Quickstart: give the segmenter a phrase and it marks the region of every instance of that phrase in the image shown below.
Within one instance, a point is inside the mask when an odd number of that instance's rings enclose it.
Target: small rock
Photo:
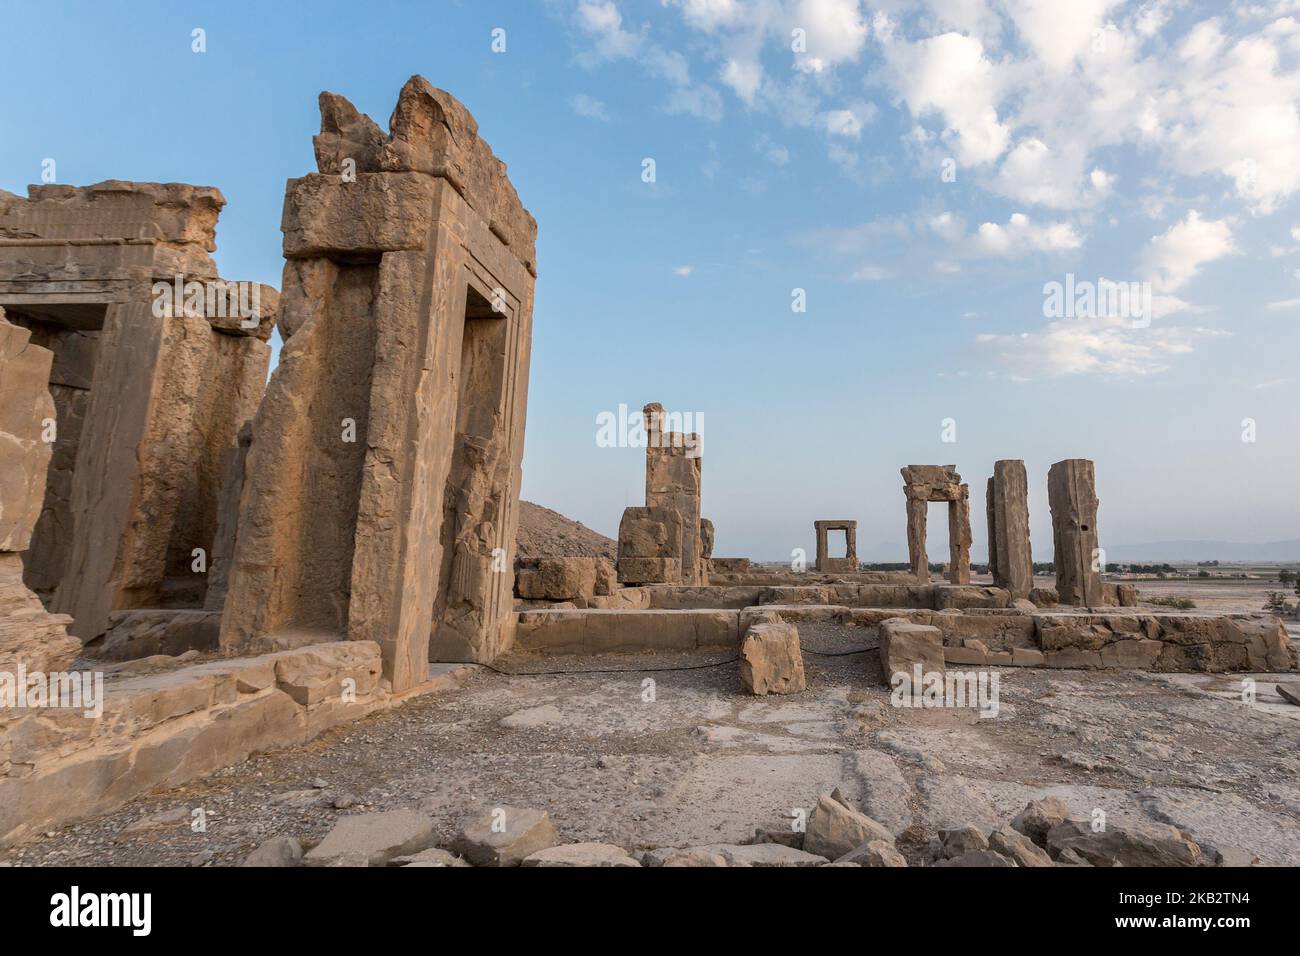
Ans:
[[[978,828],[970,824],[959,827],[940,829],[938,836],[941,855],[945,858],[952,859],[973,851],[984,850],[989,848],[988,840]]]
[[[396,857],[390,862],[394,865],[401,866],[430,867],[454,867],[467,868],[471,865],[461,858],[446,850],[438,848],[429,848],[413,855]]]
[[[956,857],[942,860],[933,865],[937,867],[1016,867],[1017,865],[1013,860],[992,850],[984,849],[980,850],[972,850]]]
[[[189,863],[190,867],[201,867],[212,861],[215,857],[215,852],[210,849],[206,849],[196,854],[190,858]]]
[[[357,799],[353,794],[345,792],[336,795],[332,801],[332,807],[335,809],[348,809],[356,805]]]
[[[1040,847],[1047,847],[1047,833],[1054,827],[1067,819],[1069,812],[1064,802],[1055,796],[1029,801],[1024,809],[1012,821],[1012,827],[1023,834]]]
[[[1053,865],[1051,857],[1027,837],[1009,826],[1003,826],[994,830],[990,835],[988,845],[990,849],[1012,859],[1021,867],[1049,867]]]
[[[1275,686],[1278,694],[1285,700],[1291,704],[1300,706],[1300,683],[1280,683]]]
[[[433,824],[430,818],[414,810],[401,809],[391,811],[343,816],[321,842],[306,854],[305,859],[309,865],[333,865],[344,857],[360,857],[369,866],[383,865],[396,856],[411,854],[427,847],[433,838]]]
[[[303,855],[303,850],[298,840],[289,836],[277,836],[266,841],[249,854],[240,866],[247,867],[288,867],[301,865]]]
[[[557,845],[558,838],[547,812],[532,809],[503,806],[486,810],[467,821],[454,842],[454,849],[476,866],[517,866],[528,856]]]
[[[803,849],[804,836],[802,832],[787,830],[769,830],[757,828],[751,843],[755,844],[770,843],[777,843],[798,849]]]
[[[173,827],[190,821],[191,813],[188,808],[180,807],[172,810],[160,812],[140,819],[127,826],[122,832],[126,834],[130,834],[163,827]],[[52,833],[46,835],[52,837]]]
[[[873,840],[858,847],[836,860],[836,864],[850,863],[865,867],[908,867],[906,860],[893,845],[882,840]]]
[[[317,789],[325,789],[328,787],[328,783],[323,778],[317,777],[312,782],[312,786]]]
[[[1065,849],[1057,856],[1055,866],[1073,866],[1092,867],[1090,863],[1073,849]]]

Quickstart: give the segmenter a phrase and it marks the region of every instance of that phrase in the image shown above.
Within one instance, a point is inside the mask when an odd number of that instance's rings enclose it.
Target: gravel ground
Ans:
[[[809,684],[805,693],[784,698],[742,696],[735,657],[668,654],[505,660],[498,671],[482,669],[462,688],[426,697],[330,732],[309,744],[257,757],[192,785],[139,798],[111,815],[55,831],[0,854],[0,862],[19,864],[230,865],[273,835],[290,834],[309,844],[321,838],[342,814],[416,806],[433,816],[444,844],[467,813],[499,804],[546,809],[564,840],[602,840],[630,848],[744,841],[758,828],[783,828],[835,785],[898,835],[900,848],[915,861],[937,826],[1006,823],[1030,798],[1055,793],[1083,816],[1099,807],[1116,819],[1139,816],[1176,824],[1204,843],[1249,849],[1267,863],[1300,865],[1300,708],[1284,704],[1262,677],[1255,705],[1240,701],[1241,675],[1157,675],[1011,669],[1000,671],[999,717],[981,720],[972,710],[894,708],[882,683],[874,630],[835,625],[800,625]]]

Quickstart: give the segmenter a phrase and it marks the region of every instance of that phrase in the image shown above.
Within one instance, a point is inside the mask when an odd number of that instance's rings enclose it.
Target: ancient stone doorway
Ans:
[[[9,306],[7,317],[11,323],[31,330],[31,342],[55,353],[48,386],[56,408],[53,454],[48,467],[43,507],[33,533],[29,550],[24,555],[24,582],[48,607],[70,557],[74,528],[74,515],[72,507],[73,477],[92,388],[100,338],[107,314],[107,304],[78,302],[62,303],[43,302],[27,306]]]

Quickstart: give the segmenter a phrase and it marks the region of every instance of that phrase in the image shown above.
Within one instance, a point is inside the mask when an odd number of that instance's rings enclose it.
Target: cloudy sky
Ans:
[[[227,195],[216,255],[225,276],[280,283],[279,219],[285,179],[311,171],[318,91],[334,90],[383,123],[405,78],[419,72],[465,101],[541,225],[524,495],[610,534],[643,492],[640,449],[600,447],[597,416],[654,400],[703,421],[705,512],[717,525],[717,554],[780,558],[811,543],[814,518],[857,518],[862,551],[905,541],[900,465],[952,462],[973,488],[976,556],[983,554],[982,488],[996,458],[1027,460],[1036,557],[1051,556],[1044,476],[1053,460],[1084,456],[1097,461],[1102,545],[1205,538],[1257,542],[1300,537],[1300,371],[1300,0],[1213,2],[1083,0],[505,0],[501,2],[313,3],[302,14],[264,4],[137,4],[131,16],[92,4],[33,4],[6,12],[11,44],[0,94],[0,188],[22,192],[52,157],[60,183],[118,178],[215,184]],[[1134,292],[1118,309],[1087,293],[1120,288]],[[935,511],[930,553],[943,554],[947,534]],[[207,51],[193,53],[193,30],[203,29]],[[1051,296],[1053,283],[1086,298]]]

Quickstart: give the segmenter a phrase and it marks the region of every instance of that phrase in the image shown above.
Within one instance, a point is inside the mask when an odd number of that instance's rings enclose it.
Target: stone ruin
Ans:
[[[814,524],[816,539],[816,550],[815,569],[820,572],[856,572],[859,567],[858,563],[856,534],[858,522],[851,520],[816,520]],[[844,531],[846,555],[840,558],[832,558],[829,553],[828,534],[833,531]]]
[[[970,584],[970,561],[969,552],[972,539],[970,527],[969,486],[963,483],[954,466],[909,465],[901,469],[907,510],[907,538],[911,571],[918,580],[924,582],[930,579],[929,563],[926,548],[926,533],[929,502],[947,502],[950,550],[948,580],[955,585]]]
[[[701,435],[666,431],[663,407],[655,402],[643,407],[644,425],[647,438],[645,507],[627,507],[620,522],[618,542],[618,580],[625,584],[675,584],[700,587],[708,583],[708,563],[712,552],[713,524],[701,518],[701,476],[702,458]]]
[[[111,181],[88,187],[33,186],[27,199],[0,193],[0,675],[112,664],[102,717],[73,709],[0,711],[0,844],[111,809],[158,786],[173,786],[465,678],[464,662],[491,662],[505,655],[725,650],[736,655],[744,692],[794,695],[806,687],[798,624],[831,622],[875,630],[885,669],[968,667],[1140,668],[1157,671],[1293,670],[1297,659],[1280,622],[1255,616],[1188,614],[1138,608],[1135,588],[1102,581],[1094,469],[1088,460],[1059,461],[1048,473],[1058,587],[1034,588],[1024,462],[997,461],[987,487],[991,586],[971,585],[969,489],[951,464],[905,466],[909,572],[859,571],[855,521],[818,521],[815,570],[776,570],[713,554],[714,524],[701,516],[701,436],[672,430],[660,404],[646,405],[646,502],[623,512],[616,559],[575,555],[514,564],[535,282],[535,224],[464,106],[416,76],[403,87],[386,132],[336,94],[321,94],[315,172],[287,183],[283,215],[284,290],[221,280],[211,259],[222,196],[215,188]],[[932,583],[926,551],[927,507],[948,503],[950,551],[947,583]],[[276,370],[266,382],[273,325],[285,343]],[[826,535],[845,531],[846,557],[830,558]]]

